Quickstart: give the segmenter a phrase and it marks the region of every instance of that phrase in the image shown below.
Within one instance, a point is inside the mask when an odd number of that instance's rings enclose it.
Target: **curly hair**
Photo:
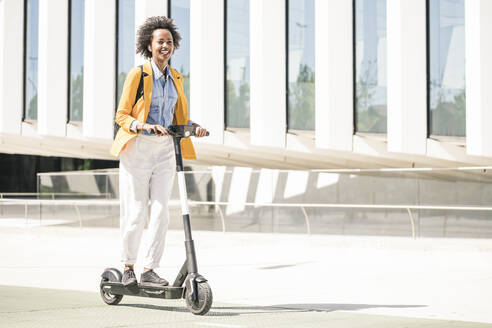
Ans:
[[[173,38],[174,49],[178,49],[180,44],[181,36],[177,30],[179,28],[174,24],[173,19],[163,16],[153,16],[146,19],[144,23],[140,26],[137,32],[136,51],[137,54],[141,54],[144,58],[149,59],[152,57],[152,52],[148,50],[148,47],[151,42],[153,31],[157,29],[167,29],[171,34]]]

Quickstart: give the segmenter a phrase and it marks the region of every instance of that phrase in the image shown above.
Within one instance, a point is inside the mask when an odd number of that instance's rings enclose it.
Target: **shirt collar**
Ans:
[[[164,74],[166,75],[168,79],[171,78],[172,80],[172,76],[170,73],[169,65],[166,65],[164,72],[161,71],[156,64],[152,58],[151,60],[151,64],[152,66],[154,79],[157,80],[164,76]]]

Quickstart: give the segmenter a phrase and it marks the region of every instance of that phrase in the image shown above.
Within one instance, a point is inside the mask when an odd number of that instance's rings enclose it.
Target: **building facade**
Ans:
[[[183,37],[181,48],[175,52],[170,64],[183,74],[192,118],[210,131],[210,137],[195,141],[200,164],[304,169],[319,168],[351,168],[483,166],[492,164],[492,130],[488,126],[492,121],[492,81],[486,78],[492,70],[492,27],[487,22],[492,16],[492,1],[486,0],[131,0],[0,0],[0,153],[104,159],[113,159],[109,153],[114,131],[114,116],[124,80],[129,70],[144,61],[135,52],[135,31],[147,16],[164,15],[174,18]]]

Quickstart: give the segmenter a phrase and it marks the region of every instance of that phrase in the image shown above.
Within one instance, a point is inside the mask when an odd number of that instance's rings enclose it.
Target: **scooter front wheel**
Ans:
[[[204,315],[209,312],[213,301],[213,297],[211,288],[207,282],[198,283],[198,299],[193,302],[191,294],[187,291],[185,291],[186,295],[186,303],[187,307],[193,314],[198,315]]]
[[[111,305],[116,305],[120,303],[123,297],[123,295],[115,295],[111,294],[108,290],[109,289],[108,287],[104,287],[102,283],[105,281],[104,277],[101,281],[100,288],[100,293],[103,300],[106,304]]]

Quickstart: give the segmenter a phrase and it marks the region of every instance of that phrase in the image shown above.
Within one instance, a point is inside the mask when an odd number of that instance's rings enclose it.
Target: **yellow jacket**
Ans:
[[[131,123],[136,119],[142,122],[146,122],[151,104],[153,83],[153,73],[150,61],[148,61],[143,65],[144,79],[143,77],[144,91],[144,95],[134,104],[140,78],[140,68],[136,67],[131,70],[126,78],[115,119],[116,123],[121,127],[116,136],[111,148],[111,154],[117,157],[131,139],[137,136],[141,131],[137,133],[130,130]],[[188,104],[183,89],[183,79],[182,75],[172,68],[170,68],[178,97],[174,110],[174,115],[173,124],[185,125],[189,122],[188,109]],[[195,151],[190,138],[183,138],[181,144],[183,159],[196,159]]]

